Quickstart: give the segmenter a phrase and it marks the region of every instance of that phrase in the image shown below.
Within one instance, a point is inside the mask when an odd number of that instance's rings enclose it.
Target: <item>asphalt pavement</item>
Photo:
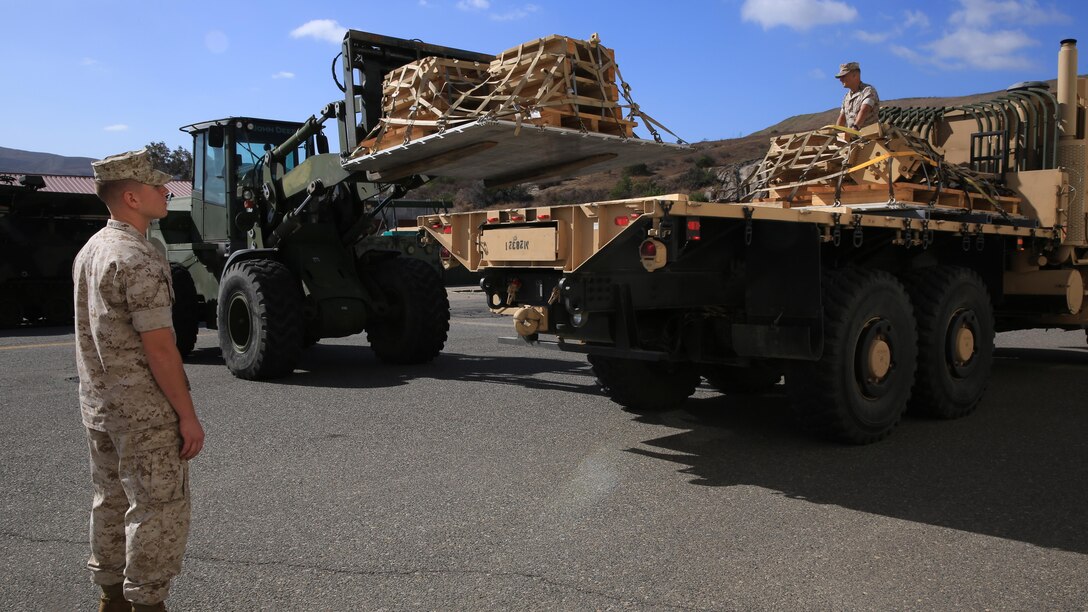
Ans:
[[[277,381],[251,382],[232,378],[219,357],[215,332],[203,329],[186,367],[208,439],[203,453],[192,462],[193,525],[185,566],[168,602],[171,610],[592,610],[1078,610],[1088,608],[1088,355],[1084,332],[1037,331],[1000,334],[992,381],[978,412],[953,422],[907,417],[889,439],[874,445],[850,448],[813,437],[794,426],[783,390],[755,396],[724,396],[703,385],[682,409],[653,415],[626,412],[599,393],[583,356],[496,342],[513,331],[509,319],[488,314],[479,291],[450,288],[454,319],[444,353],[432,364],[410,367],[381,365],[362,336],[323,341],[308,350],[296,374]],[[95,610],[96,592],[85,569],[90,496],[85,435],[79,419],[71,329],[38,328],[0,331],[0,586],[0,610]]]

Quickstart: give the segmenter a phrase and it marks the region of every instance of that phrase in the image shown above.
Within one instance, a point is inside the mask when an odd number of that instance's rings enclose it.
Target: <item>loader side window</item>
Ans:
[[[225,151],[223,147],[212,147],[209,142],[205,148],[203,182],[204,203],[220,206],[226,206]]]

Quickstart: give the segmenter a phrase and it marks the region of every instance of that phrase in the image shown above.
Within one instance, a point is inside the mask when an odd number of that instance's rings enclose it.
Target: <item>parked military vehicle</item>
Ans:
[[[108,210],[94,194],[63,193],[42,190],[47,186],[41,175],[0,176],[0,329],[25,324],[71,324],[73,313],[71,267],[76,254],[90,236],[100,229],[108,218]]]
[[[996,331],[1032,328],[1084,329],[1088,324],[1084,303],[1088,258],[1085,209],[1086,140],[1085,119],[1088,79],[1077,77],[1075,40],[1062,41],[1056,93],[1042,83],[1020,84],[995,100],[956,107],[880,110],[880,124],[858,131],[834,127],[773,138],[767,156],[730,202],[700,203],[679,195],[616,201],[425,216],[419,222],[442,248],[448,263],[480,272],[489,308],[512,315],[520,337],[586,354],[603,389],[616,403],[638,410],[670,408],[683,402],[703,379],[726,394],[766,389],[783,379],[800,420],[849,443],[869,443],[888,436],[908,407],[942,419],[965,416],[978,406],[990,377]]]
[[[571,155],[583,155],[579,168],[602,161],[623,165],[627,158],[612,150],[645,152],[654,147],[636,147],[624,137],[572,138],[570,129],[544,128],[516,132],[522,123],[497,120],[494,116],[386,149],[374,156],[359,155],[360,143],[381,122],[383,76],[423,56],[486,65],[494,56],[349,30],[345,35],[341,63],[343,97],[301,124],[236,116],[182,127],[194,138],[194,177],[192,197],[172,200],[167,217],[151,229],[174,263],[175,327],[181,352],[192,350],[199,321],[218,329],[220,347],[228,368],[239,378],[256,379],[287,375],[293,370],[304,347],[322,338],[346,336],[366,331],[371,347],[382,361],[407,364],[431,361],[442,350],[448,330],[449,305],[441,277],[432,265],[407,253],[398,236],[384,236],[380,215],[391,203],[428,179],[424,174],[437,167],[462,169],[484,179],[509,176],[527,166],[571,161]],[[324,123],[335,119],[341,153],[330,153]],[[570,146],[559,148],[538,145],[558,133]],[[530,151],[513,155],[505,148],[513,140]],[[545,175],[566,171],[569,166],[551,166],[540,171]],[[482,128],[486,142],[476,136]]]

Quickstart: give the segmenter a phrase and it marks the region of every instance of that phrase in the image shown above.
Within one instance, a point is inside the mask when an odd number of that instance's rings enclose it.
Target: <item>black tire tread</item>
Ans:
[[[966,268],[953,266],[934,266],[908,274],[903,279],[914,308],[918,328],[919,360],[909,409],[914,413],[944,419],[954,419],[968,415],[977,408],[989,378],[989,370],[994,344],[994,331],[992,305],[984,283],[978,274]],[[972,284],[983,293],[988,310],[984,315],[990,323],[988,338],[979,339],[985,343],[982,349],[987,366],[983,375],[984,383],[979,393],[971,402],[957,403],[940,390],[936,380],[944,374],[938,369],[945,367],[943,362],[925,357],[943,353],[944,331],[938,312],[950,290],[962,283]]]
[[[418,259],[407,257],[397,257],[378,264],[372,275],[383,291],[394,294],[395,298],[405,310],[398,319],[376,318],[366,324],[367,339],[378,358],[385,363],[407,365],[426,363],[435,359],[443,349],[448,336],[450,313],[449,301],[441,276],[430,264]]]
[[[848,327],[853,297],[878,284],[888,284],[892,290],[901,294],[902,302],[909,308],[909,298],[901,283],[888,273],[859,267],[848,267],[825,273],[822,300],[824,311],[824,352],[820,360],[813,362],[794,362],[787,374],[787,388],[790,394],[795,414],[802,425],[828,437],[852,444],[871,444],[887,437],[897,425],[906,407],[905,402],[890,426],[877,430],[865,427],[854,418],[847,408],[846,390],[833,382],[841,379],[844,367],[852,368],[843,353],[845,349],[842,340],[850,331]],[[908,364],[912,371],[915,364]]]
[[[613,401],[628,408],[639,411],[662,411],[677,407],[693,394],[700,380],[700,376],[694,368],[686,364],[674,364],[608,357],[589,354],[588,359],[601,390]]]
[[[179,263],[170,263],[172,285],[175,299],[172,310],[172,317],[176,343],[179,352],[182,357],[188,356],[195,347],[199,326],[198,298],[194,282],[191,275],[185,267]]]
[[[225,320],[225,311],[229,304],[220,298],[220,319],[219,323],[221,348],[231,370],[239,378],[256,380],[282,377],[292,373],[301,355],[303,343],[303,306],[301,294],[298,284],[292,273],[282,264],[273,260],[258,259],[246,261],[230,268],[224,275],[224,283],[228,274],[239,274],[254,287],[258,299],[250,305],[257,310],[256,315],[260,322],[259,329],[252,330],[260,335],[256,349],[258,353],[252,364],[242,368],[231,367],[232,360],[227,357],[234,352]]]

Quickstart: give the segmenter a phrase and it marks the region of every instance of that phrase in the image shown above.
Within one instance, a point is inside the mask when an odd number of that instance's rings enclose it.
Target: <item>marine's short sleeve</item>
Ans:
[[[170,281],[162,265],[152,259],[130,268],[126,279],[126,301],[132,317],[133,328],[139,333],[172,326],[172,299]]]

